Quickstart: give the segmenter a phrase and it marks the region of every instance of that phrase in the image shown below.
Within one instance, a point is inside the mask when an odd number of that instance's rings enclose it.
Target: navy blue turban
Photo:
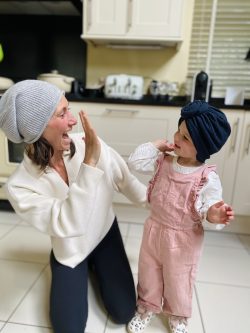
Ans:
[[[197,151],[196,157],[198,161],[204,163],[206,159],[209,159],[211,155],[219,151],[222,147],[228,138],[231,132],[231,128],[224,113],[218,109],[210,105],[206,102],[198,100],[190,103],[181,109],[181,116],[179,120],[178,127],[184,119],[185,120],[187,128]]]

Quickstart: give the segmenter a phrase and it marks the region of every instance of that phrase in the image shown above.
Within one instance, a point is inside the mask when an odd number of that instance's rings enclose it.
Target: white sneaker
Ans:
[[[154,318],[154,313],[152,312],[147,312],[143,314],[136,312],[135,315],[128,324],[127,327],[127,331],[130,333],[140,333],[144,332],[145,328],[149,325],[152,318],[153,316]]]
[[[169,316],[168,320],[171,331],[171,333],[188,333],[187,327],[188,325],[187,318],[183,317],[173,316]]]

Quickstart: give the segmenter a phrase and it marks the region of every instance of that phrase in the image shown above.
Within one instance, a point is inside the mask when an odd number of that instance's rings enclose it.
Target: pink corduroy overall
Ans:
[[[168,314],[186,317],[191,317],[192,309],[192,296],[197,268],[202,249],[204,231],[201,222],[201,217],[195,209],[195,203],[200,190],[207,181],[207,177],[210,171],[215,170],[215,166],[211,166],[203,165],[191,174],[182,174],[174,171],[172,163],[174,157],[167,155],[163,155],[158,161],[158,169],[149,184],[148,193],[151,208],[151,212],[145,223],[142,243],[140,251],[138,281],[138,305],[141,305],[148,310],[158,313],[162,312]]]

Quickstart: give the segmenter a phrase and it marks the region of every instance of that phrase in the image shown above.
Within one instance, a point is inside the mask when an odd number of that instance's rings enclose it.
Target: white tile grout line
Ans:
[[[195,281],[201,284],[213,285],[218,286],[229,287],[245,289],[250,289],[250,285],[242,285],[226,283],[215,282],[207,281],[197,280]]]
[[[18,226],[20,224],[16,224],[14,225],[5,233],[0,237],[0,241],[4,238]],[[8,224],[3,224],[6,225]]]
[[[201,308],[198,295],[197,290],[195,285],[194,287],[194,292],[197,302],[199,313],[200,317],[203,330],[203,333],[206,333],[204,322],[201,310]]]

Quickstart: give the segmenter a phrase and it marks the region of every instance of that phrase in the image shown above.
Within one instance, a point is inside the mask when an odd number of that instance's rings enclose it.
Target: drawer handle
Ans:
[[[139,110],[131,109],[133,110],[129,109],[118,109],[106,108],[106,112],[109,113],[123,113],[121,112],[126,113],[135,114],[139,112]]]
[[[89,30],[91,28],[92,22],[92,5],[91,0],[88,0],[87,15],[87,29]]]
[[[249,153],[250,139],[250,125],[247,126],[246,136],[247,135],[246,141],[245,152],[247,156]]]
[[[236,122],[233,126],[232,134],[232,138],[231,151],[234,153],[235,152],[236,142],[238,134],[239,122],[239,120],[240,122],[239,117]]]
[[[133,3],[132,5],[132,0],[129,0],[128,5],[128,16],[127,14],[128,20],[128,30],[131,28],[132,24],[132,7]]]

